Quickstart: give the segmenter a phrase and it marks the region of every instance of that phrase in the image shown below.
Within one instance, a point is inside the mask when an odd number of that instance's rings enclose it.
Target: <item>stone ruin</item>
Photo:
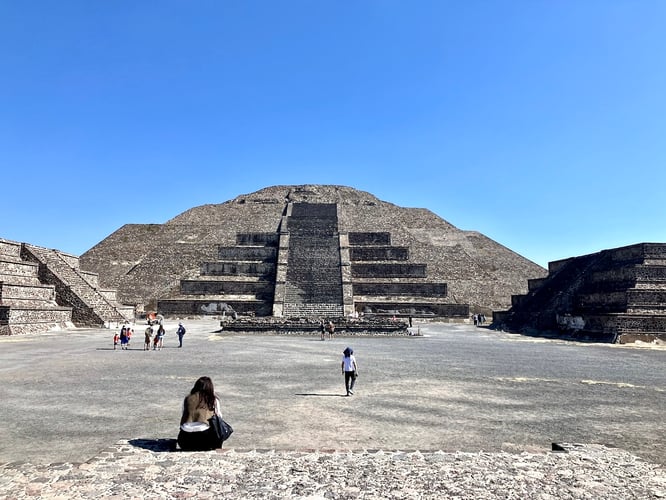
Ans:
[[[652,342],[656,340],[666,341],[666,243],[642,243],[549,263],[549,272],[545,278],[528,280],[528,293],[512,297],[512,307],[507,311],[493,313],[493,327],[529,334],[562,337],[582,340],[618,343],[641,341]]]
[[[195,207],[162,224],[126,224],[79,258],[56,250],[0,239],[0,334],[32,333],[73,326],[95,326],[134,319],[136,312],[156,311],[171,317],[217,316],[225,330],[316,333],[321,320],[335,318],[336,331],[351,334],[406,332],[407,317],[464,320],[472,313],[493,314],[493,327],[528,334],[607,342],[666,341],[666,244],[643,243],[549,263],[548,271],[476,232],[460,230],[426,209],[399,207],[361,191],[341,186],[273,186],[220,204]]]
[[[0,335],[9,335],[44,332],[54,329],[66,329],[75,326],[100,326],[106,323],[134,320],[134,306],[123,306],[116,301],[115,290],[100,288],[97,274],[84,271],[79,267],[79,258],[56,250],[0,239]]]
[[[368,193],[342,186],[305,185],[270,187],[223,203],[192,208],[163,224],[130,224],[122,227],[81,256],[82,267],[99,274],[102,285],[116,289],[121,302],[136,304],[140,311],[157,311],[165,316],[178,317],[206,315],[246,317],[305,318],[353,317],[357,315],[380,317],[467,318],[473,311],[490,315],[493,310],[507,308],[513,295],[527,292],[526,279],[544,277],[546,270],[477,232],[460,230],[424,208],[403,208],[380,200]]]

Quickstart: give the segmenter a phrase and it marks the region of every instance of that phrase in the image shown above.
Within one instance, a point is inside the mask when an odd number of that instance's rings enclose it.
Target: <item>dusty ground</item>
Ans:
[[[176,437],[182,399],[198,376],[211,375],[222,398],[224,416],[236,430],[228,445],[237,449],[316,450],[414,450],[539,452],[549,450],[552,442],[598,443],[620,448],[655,463],[666,464],[666,436],[661,430],[666,409],[666,351],[662,348],[609,346],[536,339],[478,329],[468,325],[414,324],[426,336],[419,338],[338,338],[321,342],[318,337],[246,336],[218,336],[216,320],[188,321],[184,347],[178,350],[174,322],[168,323],[165,347],[162,351],[142,351],[144,325],[138,323],[130,351],[112,350],[110,330],[81,330],[30,337],[0,338],[0,416],[0,463],[26,459],[38,463],[84,461],[121,439],[164,439]],[[355,396],[345,398],[340,366],[341,351],[348,345],[353,346],[361,369]]]

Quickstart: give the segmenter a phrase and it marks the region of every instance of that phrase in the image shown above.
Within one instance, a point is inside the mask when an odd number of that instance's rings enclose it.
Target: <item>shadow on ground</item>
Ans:
[[[297,393],[294,395],[298,396],[313,397],[311,396],[320,397],[347,397],[343,394],[329,394],[309,393]]]
[[[136,438],[128,441],[130,445],[140,448],[155,452],[162,452],[177,451],[177,439],[150,439]]]

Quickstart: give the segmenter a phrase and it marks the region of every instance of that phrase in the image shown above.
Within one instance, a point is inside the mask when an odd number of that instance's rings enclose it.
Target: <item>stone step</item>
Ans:
[[[39,269],[39,265],[35,263],[20,261],[7,260],[0,258],[0,277],[2,277],[2,281],[8,281],[14,277],[28,277],[37,278]]]
[[[218,247],[218,259],[222,261],[269,262],[275,262],[277,258],[277,247],[265,247],[237,246],[235,247]]]
[[[27,285],[16,283],[12,283],[0,282],[0,301],[4,302],[9,299],[30,299],[51,301],[55,302],[55,287],[50,285]]]
[[[348,239],[350,246],[386,245],[390,245],[391,241],[391,237],[389,232],[348,232]]]
[[[11,241],[0,238],[0,260],[13,261],[21,261],[21,243]]]
[[[241,294],[255,295],[260,294],[271,299],[274,293],[274,283],[267,281],[255,281],[251,282],[245,281],[211,281],[189,280],[181,280],[180,287],[180,293],[183,295],[202,295],[219,294],[223,295],[234,294]]]
[[[207,262],[201,265],[201,274],[205,276],[236,276],[241,275],[261,277],[268,277],[275,274],[276,266],[272,263],[250,262]]]
[[[373,247],[352,247],[349,249],[350,253],[350,260],[353,262],[390,261],[405,261],[409,260],[409,247],[395,247],[375,246]]]
[[[396,282],[373,282],[371,283],[358,281],[353,283],[352,287],[354,296],[418,296],[438,298],[446,297],[448,292],[446,283],[407,282],[400,281]]]
[[[370,264],[364,263],[352,263],[351,268],[351,273],[354,278],[366,278],[376,276],[380,276],[385,278],[394,277],[401,277],[408,278],[421,277],[426,278],[426,264],[405,264],[383,263],[374,263]]]
[[[225,306],[229,306],[239,314],[250,314],[260,316],[266,316],[271,314],[272,308],[272,302],[253,299],[241,300],[234,300],[223,297],[219,298],[180,298],[161,300],[158,301],[158,311],[162,314],[166,316],[207,315],[222,315]]]

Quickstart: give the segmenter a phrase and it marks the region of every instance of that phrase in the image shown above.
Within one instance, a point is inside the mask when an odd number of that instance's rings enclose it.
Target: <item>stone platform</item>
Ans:
[[[119,499],[210,498],[241,499],[251,498],[354,499],[435,499],[448,498],[471,499],[615,499],[639,498],[644,500],[666,498],[666,472],[658,466],[644,461],[626,452],[597,445],[567,445],[564,452],[530,453],[458,453],[403,451],[286,451],[225,449],[211,452],[175,452],[169,440],[138,440],[120,441],[87,462],[34,465],[27,463],[0,464],[0,498],[83,499],[96,498]]]

